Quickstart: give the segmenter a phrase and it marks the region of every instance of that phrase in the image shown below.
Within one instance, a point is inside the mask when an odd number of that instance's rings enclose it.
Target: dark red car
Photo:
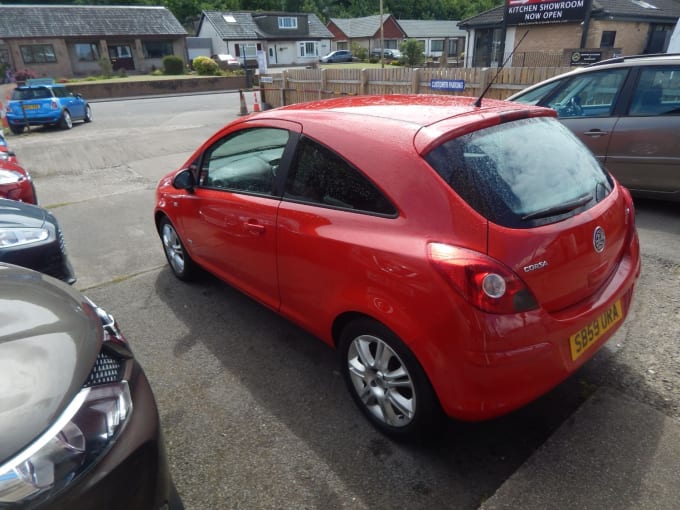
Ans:
[[[477,108],[473,98],[413,95],[347,97],[274,109],[234,121],[205,142],[180,169],[160,180],[154,217],[171,270],[181,279],[189,279],[197,266],[211,272],[339,349],[342,373],[357,404],[378,428],[397,438],[417,436],[436,422],[440,412],[462,420],[481,420],[507,413],[543,395],[585,363],[620,327],[628,313],[641,264],[632,198],[549,109],[487,99]]]
[[[26,202],[32,204],[37,204],[37,198],[34,185],[29,173],[21,166],[16,161],[12,152],[12,156],[5,159],[0,158],[0,198],[6,198]]]

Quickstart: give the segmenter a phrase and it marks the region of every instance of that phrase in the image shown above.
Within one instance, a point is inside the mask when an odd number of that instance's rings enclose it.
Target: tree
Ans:
[[[414,39],[409,39],[400,44],[400,50],[403,55],[405,66],[414,67],[424,62],[424,47],[422,42]]]

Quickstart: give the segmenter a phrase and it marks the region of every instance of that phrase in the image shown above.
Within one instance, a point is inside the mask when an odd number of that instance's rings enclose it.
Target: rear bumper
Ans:
[[[59,110],[47,114],[31,115],[27,115],[26,117],[14,115],[8,113],[6,117],[10,125],[18,126],[33,125],[44,125],[57,123],[61,118],[62,114]]]
[[[591,358],[622,326],[632,304],[634,286],[640,271],[639,245],[636,237],[627,255],[623,257],[616,272],[599,292],[589,300],[557,314],[549,314],[541,309],[512,316],[477,313],[473,328],[469,330],[469,338],[478,338],[478,349],[469,340],[465,349],[456,356],[452,351],[446,356],[453,356],[455,368],[427,370],[444,410],[450,416],[458,419],[473,421],[488,419],[505,414],[525,405],[544,394],[566,379]],[[596,340],[576,360],[572,358],[569,338],[606,313],[618,300],[621,304],[623,317]]]

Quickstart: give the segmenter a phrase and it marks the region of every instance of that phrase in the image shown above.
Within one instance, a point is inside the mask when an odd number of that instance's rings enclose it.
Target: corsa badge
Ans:
[[[597,226],[594,231],[593,236],[593,244],[594,248],[597,253],[601,253],[605,248],[606,240],[605,233],[603,227]]]

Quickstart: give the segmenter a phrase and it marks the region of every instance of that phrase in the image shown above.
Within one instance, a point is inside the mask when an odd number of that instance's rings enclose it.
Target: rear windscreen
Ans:
[[[449,185],[472,207],[492,222],[514,228],[526,228],[557,221],[590,207],[609,194],[612,189],[611,179],[588,149],[566,128],[553,118],[531,118],[506,123],[470,133],[443,143],[428,154],[425,159]]]
[[[22,100],[43,99],[52,97],[50,90],[44,87],[40,88],[17,88],[13,91],[12,96],[12,100]]]

